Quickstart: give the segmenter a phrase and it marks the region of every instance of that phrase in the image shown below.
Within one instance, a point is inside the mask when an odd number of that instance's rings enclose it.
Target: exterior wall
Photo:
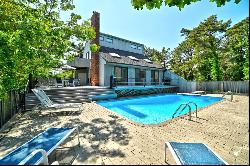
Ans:
[[[82,68],[85,67],[89,68],[90,66],[90,60],[88,59],[76,57],[75,56],[74,61],[66,63],[69,65],[74,67],[78,67]]]
[[[164,83],[162,82],[163,76],[163,71],[160,70],[159,73],[159,84],[162,85]]]
[[[91,59],[91,54],[90,45],[90,41],[87,41],[85,44],[83,53],[82,57],[86,59]],[[89,57],[87,57],[87,53],[89,52]]]
[[[99,41],[100,45],[103,46],[116,49],[132,52],[140,54],[144,54],[144,45],[142,44],[137,43],[123,39],[110,35],[105,34],[101,33],[100,32],[100,37],[103,37],[103,40],[98,39],[100,40]],[[108,39],[111,39],[114,41],[111,43],[106,41],[108,37]],[[136,47],[137,45],[137,48],[131,48],[131,44],[135,45]],[[138,49],[138,46],[141,48],[142,49]]]
[[[151,85],[151,71],[152,70],[148,69],[146,71],[146,85]]]
[[[99,68],[99,85],[101,86],[105,86],[105,67],[106,61],[101,57],[100,56],[99,65],[100,65]]]
[[[136,83],[132,83],[135,82],[135,78],[134,80],[135,76],[135,68],[133,67],[129,67],[128,70],[128,82],[132,82],[128,84],[130,86],[136,85],[134,84]]]
[[[170,85],[178,86],[179,88],[179,92],[187,92],[186,83],[187,85],[187,80],[186,80],[178,75],[169,70],[167,70],[164,75],[166,79],[167,78],[171,79]]]
[[[104,86],[110,86],[110,76],[113,75],[114,75],[114,66],[109,64],[105,64],[104,67],[104,71],[105,69],[104,74]]]

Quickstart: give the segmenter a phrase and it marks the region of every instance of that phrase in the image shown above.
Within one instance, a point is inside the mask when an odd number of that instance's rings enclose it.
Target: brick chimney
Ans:
[[[99,84],[99,51],[94,53],[92,51],[91,54],[91,85],[94,86],[98,86]],[[95,44],[99,45],[100,26],[100,15],[99,13],[94,11],[92,16],[91,19],[91,24],[95,29],[96,35],[95,39],[91,41],[91,44]]]

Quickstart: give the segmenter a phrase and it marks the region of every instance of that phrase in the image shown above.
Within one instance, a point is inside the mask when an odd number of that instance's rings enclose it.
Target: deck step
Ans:
[[[94,100],[109,98],[116,98],[117,96],[114,90],[110,89],[107,87],[67,87],[61,88],[48,88],[43,90],[54,103],[62,104],[69,103],[84,103],[89,102],[95,98]],[[40,102],[36,96],[32,93],[30,93],[26,95],[26,110],[30,110],[38,104],[40,104]],[[94,98],[96,97],[94,96],[100,96],[98,97]]]

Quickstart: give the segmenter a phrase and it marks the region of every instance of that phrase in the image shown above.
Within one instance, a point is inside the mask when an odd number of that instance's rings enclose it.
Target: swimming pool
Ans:
[[[98,104],[123,116],[128,119],[138,123],[145,124],[157,124],[163,122],[167,120],[172,119],[172,116],[180,104],[189,102],[191,101],[197,104],[198,108],[202,108],[212,104],[219,101],[224,99],[220,97],[200,96],[189,96],[173,94],[166,94],[162,95],[147,96],[130,98],[110,100],[108,101],[101,101],[95,102]],[[188,107],[180,114],[175,115],[178,116],[188,113]],[[191,107],[192,111],[195,111],[195,105],[192,104]]]

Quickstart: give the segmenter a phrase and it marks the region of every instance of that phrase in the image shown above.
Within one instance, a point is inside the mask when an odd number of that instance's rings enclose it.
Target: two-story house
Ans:
[[[162,84],[163,69],[160,65],[155,63],[151,61],[145,56],[144,51],[144,45],[139,43],[138,43],[100,32],[100,14],[94,11],[91,20],[92,26],[96,27],[95,28],[96,34],[96,38],[91,42],[98,44],[100,48],[99,52],[94,53],[90,51],[90,42],[86,43],[82,57],[77,58],[72,62],[68,64],[77,68],[76,73],[76,77],[80,79],[80,85],[89,85],[110,86],[110,78],[112,75],[115,79],[118,85],[128,86],[135,85],[155,85]]]

